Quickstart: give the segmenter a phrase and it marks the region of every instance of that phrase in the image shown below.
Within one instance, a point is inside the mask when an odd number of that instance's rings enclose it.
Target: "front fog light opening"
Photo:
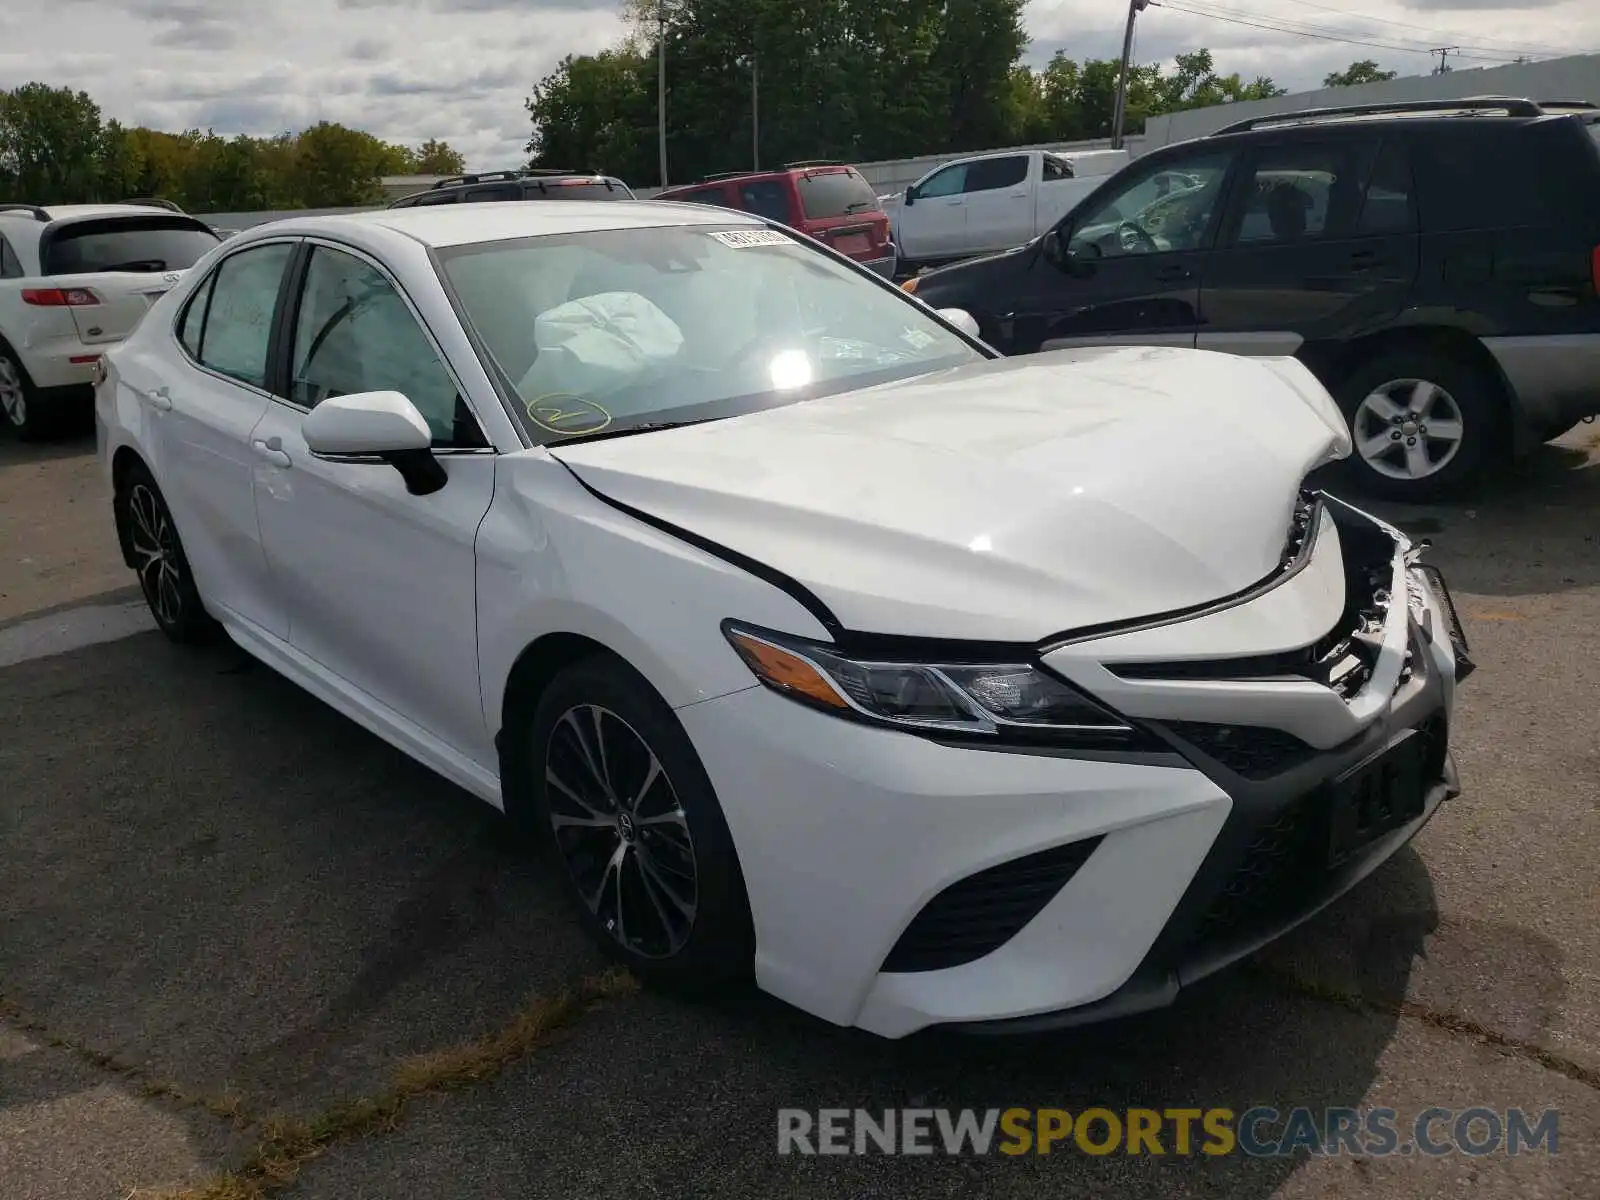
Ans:
[[[788,697],[839,715],[926,733],[1018,740],[1126,739],[1134,734],[1133,726],[1045,670],[1027,663],[955,664],[873,660],[848,656],[834,648],[726,621],[723,633],[761,684]]]

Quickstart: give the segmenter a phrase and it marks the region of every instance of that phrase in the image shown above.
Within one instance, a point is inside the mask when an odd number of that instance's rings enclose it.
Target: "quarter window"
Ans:
[[[8,242],[4,237],[0,235],[0,278],[20,278],[25,274],[20,261]]]
[[[340,251],[317,246],[312,253],[297,314],[291,356],[290,399],[310,409],[331,396],[392,389],[406,395],[427,421],[437,446],[480,446],[485,444],[454,383],[410,309],[384,275],[366,262]]]
[[[187,309],[181,336],[195,358],[206,367],[252,386],[264,389],[272,322],[283,272],[295,247],[288,243],[276,243],[239,252],[224,259]],[[198,331],[192,325],[196,311],[202,309]]]

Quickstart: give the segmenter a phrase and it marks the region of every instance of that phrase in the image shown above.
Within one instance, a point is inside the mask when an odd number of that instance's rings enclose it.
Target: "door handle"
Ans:
[[[1155,273],[1155,278],[1160,281],[1181,281],[1193,278],[1193,273],[1190,268],[1180,265],[1170,265],[1158,269]]]
[[[252,439],[252,448],[262,457],[277,466],[286,468],[292,466],[292,459],[282,448],[281,438],[275,436],[270,439]]]
[[[155,388],[144,394],[152,407],[160,411],[172,411],[173,404],[168,387],[163,385]]]

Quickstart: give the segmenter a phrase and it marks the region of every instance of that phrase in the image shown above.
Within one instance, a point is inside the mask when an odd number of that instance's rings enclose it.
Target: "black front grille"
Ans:
[[[901,973],[940,970],[972,962],[998,949],[1033,919],[1077,872],[1103,839],[1095,836],[1003,863],[951,884],[927,903],[905,930],[883,963],[883,971]]]
[[[1265,727],[1187,722],[1168,722],[1166,728],[1174,735],[1185,740],[1232,772],[1251,780],[1264,780],[1281,774],[1311,759],[1318,752],[1299,738],[1284,731]]]

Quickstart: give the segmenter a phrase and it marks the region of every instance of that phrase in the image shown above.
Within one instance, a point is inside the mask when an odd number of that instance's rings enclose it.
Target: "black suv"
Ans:
[[[392,208],[458,203],[556,199],[563,200],[633,200],[637,197],[621,179],[601,174],[549,169],[523,169],[456,176],[437,180],[426,190],[399,198],[386,207]]]
[[[1179,345],[1250,355],[1294,355],[1324,382],[1350,421],[1355,448],[1345,469],[1368,492],[1411,501],[1438,495],[1498,460],[1530,449],[1600,410],[1600,106],[1488,96],[1461,100],[1305,110],[1261,117],[1146,154],[1115,174],[1044,235],[1017,249],[933,271],[902,286],[935,308],[962,308],[974,315],[986,340],[1007,354],[1101,345]]]

